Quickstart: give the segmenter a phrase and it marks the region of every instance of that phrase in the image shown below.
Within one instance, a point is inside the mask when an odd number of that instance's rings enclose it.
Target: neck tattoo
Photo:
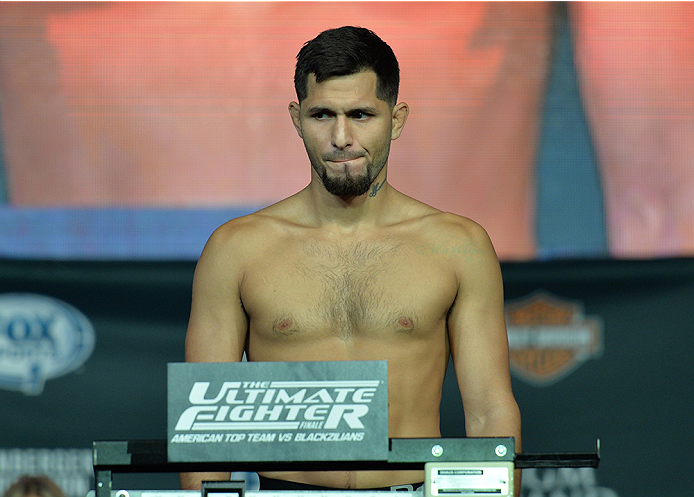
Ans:
[[[375,182],[372,186],[371,192],[369,193],[369,197],[375,197],[379,190],[383,187],[386,182],[387,176],[386,177],[380,184]]]

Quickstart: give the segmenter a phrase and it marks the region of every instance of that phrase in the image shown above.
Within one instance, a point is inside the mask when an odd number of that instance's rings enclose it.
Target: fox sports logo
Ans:
[[[0,294],[0,388],[19,391],[29,395],[39,395],[43,390],[46,380],[62,376],[80,367],[91,356],[95,342],[95,333],[92,325],[85,315],[72,306],[57,299],[42,295],[41,294]]]

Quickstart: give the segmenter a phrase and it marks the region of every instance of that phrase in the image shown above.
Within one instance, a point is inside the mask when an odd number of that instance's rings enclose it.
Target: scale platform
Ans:
[[[361,490],[351,491],[347,490],[323,491],[318,490],[306,491],[295,491],[258,490],[245,492],[245,497],[383,497],[388,495],[393,492],[387,491],[379,491]],[[200,497],[200,491],[183,491],[167,490],[163,491],[149,490],[113,490],[110,497]],[[422,493],[407,491],[397,491],[399,497],[417,497],[423,495]],[[87,493],[87,497],[95,497],[95,493],[93,490]],[[226,497],[235,497],[239,494],[225,494]]]
[[[400,497],[454,497],[483,496],[514,497],[513,484],[514,470],[526,468],[595,467],[599,465],[599,439],[595,452],[580,453],[516,454],[514,438],[496,438],[389,439],[388,459],[373,461],[248,461],[231,463],[227,461],[168,462],[166,440],[94,442],[93,451],[96,491],[87,497],[334,497],[381,497],[393,491],[349,490],[316,490],[304,491],[246,490],[244,482],[206,482],[200,491],[116,490],[112,488],[112,473],[136,473],[226,471],[232,466],[234,471],[293,470],[388,470],[425,469],[425,485],[418,491],[399,490]]]

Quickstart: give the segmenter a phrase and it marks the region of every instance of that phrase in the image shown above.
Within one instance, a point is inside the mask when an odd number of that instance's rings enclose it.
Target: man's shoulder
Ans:
[[[391,211],[399,212],[404,220],[412,222],[422,221],[428,227],[434,230],[448,230],[452,229],[457,231],[462,230],[472,235],[485,231],[481,226],[471,219],[454,213],[442,211],[426,203],[395,190],[396,201],[392,204],[395,206]]]
[[[484,261],[494,263],[497,259],[495,251],[488,233],[480,224],[469,218],[456,214],[434,210],[425,214],[419,219],[417,231],[421,237],[417,246],[417,251],[421,254],[430,254],[446,258],[451,267],[458,266],[472,268]]]
[[[274,233],[281,231],[282,227],[292,223],[284,216],[279,215],[279,211],[273,210],[272,206],[247,215],[232,219],[217,228],[211,236],[210,240],[232,246],[241,245],[257,242],[262,242],[265,238],[272,237]]]
[[[488,237],[485,229],[479,224],[473,220],[464,216],[448,212],[441,211],[422,203],[425,207],[417,209],[417,214],[413,219],[417,219],[431,236],[442,237],[440,236],[457,238],[462,237],[474,240],[484,239]]]

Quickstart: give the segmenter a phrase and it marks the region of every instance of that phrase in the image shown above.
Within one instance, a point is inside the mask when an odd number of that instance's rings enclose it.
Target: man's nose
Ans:
[[[333,146],[340,149],[348,148],[352,144],[352,137],[349,119],[345,116],[337,116],[334,123],[331,140]]]

